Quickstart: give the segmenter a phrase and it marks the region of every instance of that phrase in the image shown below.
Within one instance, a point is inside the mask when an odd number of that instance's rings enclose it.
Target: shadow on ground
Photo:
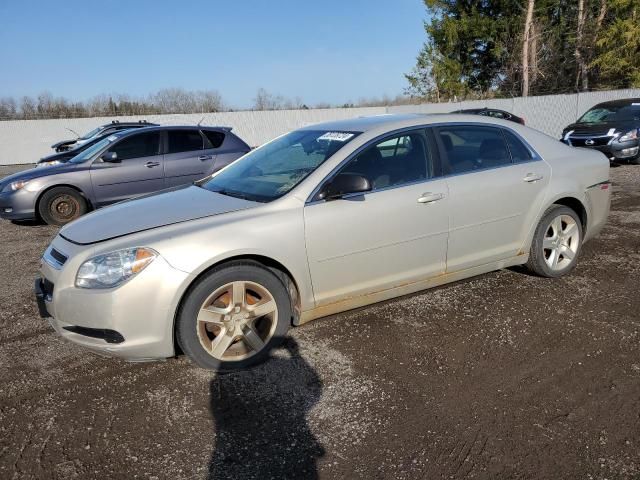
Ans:
[[[210,390],[211,410],[215,424],[216,442],[209,466],[209,479],[270,479],[293,478],[301,480],[318,478],[317,461],[326,451],[312,433],[307,422],[307,414],[320,399],[322,392],[322,383],[318,374],[299,353],[296,341],[291,338],[286,338],[282,348],[274,351],[268,361],[250,370],[218,375],[211,381]]]

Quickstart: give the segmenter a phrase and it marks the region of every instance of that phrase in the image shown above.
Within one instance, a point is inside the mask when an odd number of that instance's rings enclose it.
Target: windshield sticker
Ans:
[[[630,105],[635,106],[640,106],[640,103],[633,103]]]
[[[327,132],[318,138],[317,140],[324,140],[344,142],[348,140],[355,135],[351,133],[339,132]]]
[[[615,134],[616,129],[614,128],[612,128],[608,131],[607,136],[611,136]]]

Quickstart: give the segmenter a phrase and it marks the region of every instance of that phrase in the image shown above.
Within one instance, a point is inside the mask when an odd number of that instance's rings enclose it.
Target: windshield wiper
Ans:
[[[218,193],[223,195],[242,199],[249,200],[249,198],[246,194],[239,192],[231,190],[225,189],[221,189],[217,190],[212,190],[213,193]]]

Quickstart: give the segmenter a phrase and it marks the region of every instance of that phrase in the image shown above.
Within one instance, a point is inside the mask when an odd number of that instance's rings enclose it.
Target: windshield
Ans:
[[[102,127],[98,127],[91,131],[80,137],[81,140],[86,140],[94,136],[102,130]]]
[[[82,163],[92,158],[95,154],[108,145],[118,137],[111,136],[106,138],[105,138],[85,150],[69,160],[69,162],[74,163]]]
[[[342,147],[357,136],[357,132],[298,130],[280,137],[249,153],[199,186],[211,191],[254,201],[267,202],[274,200],[286,194]]]
[[[597,106],[589,110],[579,119],[577,123],[602,123],[609,122],[632,121],[640,121],[640,103],[637,104],[635,104],[620,106]]]

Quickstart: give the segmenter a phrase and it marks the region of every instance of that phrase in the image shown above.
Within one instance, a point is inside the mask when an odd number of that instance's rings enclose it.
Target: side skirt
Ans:
[[[414,293],[438,286],[472,277],[493,271],[523,264],[528,261],[528,253],[524,253],[514,257],[450,273],[446,273],[415,282],[396,286],[391,288],[354,297],[343,299],[336,302],[304,311],[295,325],[301,325],[315,319],[334,314],[358,308],[397,297]]]

